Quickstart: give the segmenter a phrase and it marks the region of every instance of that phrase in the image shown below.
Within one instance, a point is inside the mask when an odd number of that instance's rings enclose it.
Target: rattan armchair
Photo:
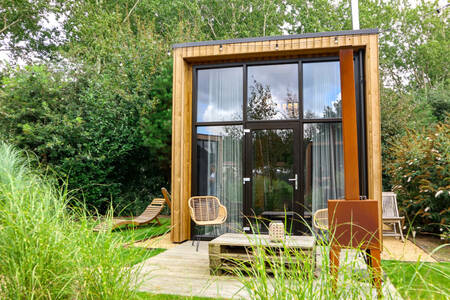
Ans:
[[[194,196],[189,199],[188,204],[191,218],[196,225],[203,226],[219,225],[224,223],[227,218],[227,211],[226,207],[222,205],[217,197],[213,196]],[[199,243],[198,239],[196,249],[198,252]],[[194,246],[194,239],[192,244]]]
[[[320,230],[324,231],[328,231],[329,226],[328,223],[328,210],[327,208],[325,209],[320,209],[315,212],[313,216],[313,223],[314,227]]]

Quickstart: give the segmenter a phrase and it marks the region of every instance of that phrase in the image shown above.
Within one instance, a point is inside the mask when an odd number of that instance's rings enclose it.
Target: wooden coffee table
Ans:
[[[286,236],[284,242],[273,242],[269,239],[269,235],[241,234],[227,233],[209,242],[209,262],[211,274],[219,275],[225,273],[229,273],[241,263],[245,262],[250,264],[255,261],[256,255],[262,251],[266,251],[266,259],[273,261],[279,260],[281,254],[285,255],[286,251],[291,251],[301,255],[304,260],[308,259],[313,265],[315,262],[315,246],[316,242],[314,236]]]

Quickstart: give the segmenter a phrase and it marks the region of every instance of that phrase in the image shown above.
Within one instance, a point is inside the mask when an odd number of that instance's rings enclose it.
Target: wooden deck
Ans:
[[[233,299],[250,299],[248,294],[236,277],[232,276],[212,276],[209,271],[208,242],[200,242],[198,253],[190,240],[181,244],[147,260],[136,266],[139,271],[139,277],[142,281],[139,290],[157,294],[168,294],[186,296],[196,296]],[[383,293],[386,299],[402,299],[390,282],[387,279],[383,286]],[[341,264],[345,266],[345,259],[355,259],[350,250],[341,252]],[[368,276],[365,263],[359,257],[357,264],[360,269],[355,271],[361,271],[362,276]],[[318,272],[320,272],[322,262],[321,251],[317,251],[316,264],[317,262]],[[376,299],[376,292],[373,288],[373,299]],[[363,296],[361,299],[367,298]]]
[[[208,242],[200,242],[198,253],[195,248],[189,240],[177,246],[147,260],[143,262],[140,271],[143,281],[140,290],[158,294],[172,294],[186,296],[220,297],[225,298],[249,298],[241,283],[235,277],[229,276],[210,276],[209,267],[208,246]]]

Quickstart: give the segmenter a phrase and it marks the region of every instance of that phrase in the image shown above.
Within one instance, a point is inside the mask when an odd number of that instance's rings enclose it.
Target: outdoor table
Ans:
[[[261,234],[244,234],[226,233],[209,242],[209,261],[211,274],[232,273],[237,266],[236,262],[253,262],[259,251],[266,251],[266,258],[272,260],[280,260],[280,254],[286,255],[286,250],[291,251],[296,251],[301,254],[304,259],[309,259],[311,264],[315,264],[315,249],[316,239],[312,236],[285,236],[284,241],[278,242],[274,242],[270,240],[269,235]]]

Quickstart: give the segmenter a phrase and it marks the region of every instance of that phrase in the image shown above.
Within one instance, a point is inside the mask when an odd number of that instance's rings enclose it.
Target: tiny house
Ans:
[[[327,207],[328,200],[344,198],[346,188],[357,182],[359,196],[381,201],[381,155],[378,58],[378,31],[374,29],[359,30],[185,43],[173,45],[174,66],[173,71],[172,157],[171,182],[172,202],[171,213],[172,223],[171,238],[173,242],[181,242],[196,237],[210,239],[228,232],[249,232],[256,229],[264,232],[263,220],[283,220],[294,234],[306,234],[314,212]],[[216,195],[228,211],[227,221],[219,226],[198,228],[191,223],[187,199],[197,195]],[[343,125],[346,107],[341,87],[350,84],[353,95],[351,103],[356,113],[352,146],[355,152],[344,160],[343,139]],[[339,52],[351,49],[353,70],[343,70]],[[344,177],[344,166],[356,166],[357,181]]]

